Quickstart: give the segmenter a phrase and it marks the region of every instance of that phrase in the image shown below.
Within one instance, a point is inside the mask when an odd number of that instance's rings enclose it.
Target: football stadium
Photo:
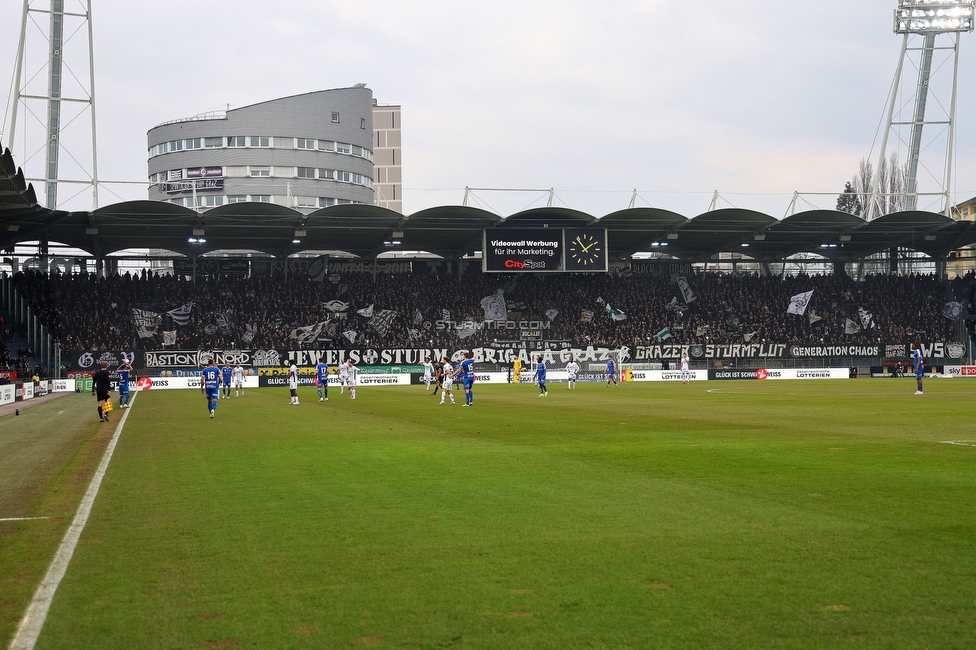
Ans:
[[[690,217],[663,208],[634,206],[600,215],[555,205],[502,214],[470,205],[435,205],[409,214],[392,209],[393,165],[383,167],[391,195],[370,199],[380,176],[370,89],[356,85],[156,126],[150,132],[150,200],[125,200],[83,211],[57,207],[56,178],[32,179],[10,148],[0,147],[0,647],[31,648],[970,648],[976,645],[976,432],[972,420],[976,336],[975,202],[951,205],[948,191],[899,193],[878,186],[837,196],[837,209],[794,210],[782,219],[757,210],[717,206]],[[935,49],[935,37],[972,31],[973,3],[900,0],[895,31]],[[362,173],[340,195],[301,202],[292,192],[322,193],[346,162]],[[296,125],[274,112],[291,105],[314,106],[315,118]],[[920,209],[924,196],[946,199],[940,208]],[[953,9],[935,21],[910,12]]]

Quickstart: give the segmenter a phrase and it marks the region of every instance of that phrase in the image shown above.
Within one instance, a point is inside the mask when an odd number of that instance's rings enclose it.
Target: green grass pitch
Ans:
[[[972,381],[927,379],[925,396],[913,396],[914,380],[707,382],[680,384],[581,385],[574,393],[557,383],[543,399],[533,386],[477,386],[474,408],[440,405],[420,387],[359,388],[356,402],[332,389],[328,403],[319,403],[313,389],[301,388],[302,405],[290,406],[286,389],[260,389],[220,403],[214,421],[196,390],[139,393],[69,570],[55,598],[37,648],[976,648],[976,447],[943,441],[975,441]]]

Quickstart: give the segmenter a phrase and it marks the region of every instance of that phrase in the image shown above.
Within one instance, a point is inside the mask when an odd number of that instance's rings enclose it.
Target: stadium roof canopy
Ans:
[[[303,251],[340,251],[369,260],[384,252],[423,251],[454,260],[482,249],[482,229],[498,227],[525,228],[598,227],[607,229],[611,260],[620,260],[642,251],[662,252],[682,261],[707,261],[719,253],[736,252],[761,262],[776,262],[798,253],[816,253],[835,262],[852,262],[895,246],[906,247],[939,259],[956,249],[976,243],[976,229],[972,221],[955,221],[939,214],[917,211],[890,214],[868,222],[849,214],[826,210],[806,211],[780,220],[758,212],[735,208],[710,211],[690,219],[670,211],[653,208],[630,208],[599,217],[566,208],[536,208],[505,217],[468,206],[443,206],[426,209],[409,216],[371,205],[337,205],[307,214],[269,203],[234,203],[199,212],[169,203],[144,200],[118,203],[89,212],[69,212],[42,208],[7,149],[0,157],[0,249],[9,250],[17,243],[29,241],[57,242],[89,252],[97,258],[127,249],[164,249],[190,257],[214,251],[241,250],[259,251],[280,258]],[[206,243],[190,243],[196,232],[205,234]]]

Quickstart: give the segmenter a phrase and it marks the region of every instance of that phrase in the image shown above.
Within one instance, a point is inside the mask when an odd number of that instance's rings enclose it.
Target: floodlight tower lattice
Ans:
[[[5,138],[12,149],[17,146],[18,126],[23,132],[20,159],[29,177],[36,166],[33,159],[43,148],[45,156],[43,176],[26,179],[45,183],[45,206],[53,210],[59,206],[58,183],[90,185],[92,198],[91,209],[98,208],[98,188],[95,103],[95,86],[91,0],[76,0],[79,9],[65,11],[65,0],[50,0],[49,8],[41,8],[42,0],[24,0],[18,50],[16,55],[9,125]],[[84,155],[76,155],[66,147],[63,130],[77,120],[86,109],[90,112],[90,168]],[[76,75],[65,59],[67,46],[87,30],[88,78],[85,86],[84,73]],[[46,63],[35,70],[28,68],[29,54],[35,50],[32,37],[38,33],[47,43]],[[80,112],[65,123],[63,107],[67,104],[82,104]],[[62,164],[62,154],[66,154],[76,168],[69,177]],[[20,108],[38,123],[18,124]],[[31,106],[44,101],[46,118],[42,120]],[[45,68],[47,80],[46,92],[37,88]],[[85,142],[84,134],[80,134],[73,142]],[[43,145],[36,146],[38,138],[42,138]],[[43,134],[38,128],[43,125]]]
[[[908,155],[905,185],[906,210],[917,210],[919,196],[918,177],[921,156],[926,150],[922,138],[924,126],[942,126],[945,139],[941,176],[935,178],[939,190],[928,194],[942,196],[944,213],[949,217],[952,208],[951,189],[952,161],[954,150],[960,37],[964,33],[973,32],[976,15],[976,0],[900,0],[895,12],[894,32],[904,36],[894,82],[888,100],[886,124],[866,215],[868,221],[878,216],[882,194],[881,171],[886,159],[889,138],[892,134],[900,138],[904,127],[910,127],[910,135],[907,141]],[[934,120],[926,118],[933,73],[933,62],[936,52],[949,52],[951,60],[951,85],[949,102],[944,119]],[[900,104],[899,94],[906,61],[915,53],[918,57],[918,75],[911,121],[895,120],[895,113]],[[941,72],[943,66],[939,66],[935,72]]]

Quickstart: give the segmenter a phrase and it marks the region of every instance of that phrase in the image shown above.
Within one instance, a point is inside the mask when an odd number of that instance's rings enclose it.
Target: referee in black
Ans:
[[[101,364],[101,369],[95,372],[93,376],[93,388],[92,392],[97,398],[97,406],[100,422],[105,422],[109,421],[108,415],[102,411],[106,400],[110,399],[111,385],[111,379],[107,362],[103,361]]]

